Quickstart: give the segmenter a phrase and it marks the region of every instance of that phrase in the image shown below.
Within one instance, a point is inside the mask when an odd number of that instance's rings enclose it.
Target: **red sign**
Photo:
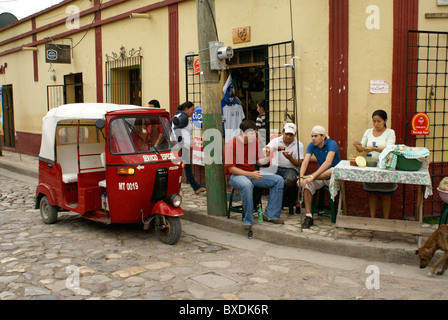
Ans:
[[[199,137],[193,137],[192,163],[198,165],[204,166],[204,145],[203,138]]]
[[[414,135],[429,135],[430,133],[429,129],[430,127],[430,120],[428,116],[424,113],[418,113],[413,117],[412,122],[412,129],[411,134]]]
[[[200,73],[199,58],[195,58],[193,65],[194,73],[194,75],[198,75]]]

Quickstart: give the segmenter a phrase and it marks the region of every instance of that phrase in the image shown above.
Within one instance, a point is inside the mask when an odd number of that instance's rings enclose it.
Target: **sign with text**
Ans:
[[[71,46],[69,45],[53,44],[45,44],[45,55],[46,63],[51,63],[70,64],[71,62]]]
[[[202,108],[201,106],[197,106],[196,108],[195,106],[194,112],[192,116],[192,122],[197,128],[202,129],[203,125],[202,116]]]
[[[385,94],[389,93],[389,85],[387,81],[383,80],[371,80],[370,83],[370,93],[375,94]]]
[[[430,133],[429,129],[430,127],[430,120],[426,113],[417,113],[413,118],[411,123],[412,125],[412,129],[411,134],[414,135],[429,135]]]
[[[200,73],[200,68],[199,59],[198,57],[194,59],[193,65],[194,75],[199,75]]]
[[[193,139],[192,158],[192,164],[204,166],[204,147],[203,138],[201,137],[194,137]]]

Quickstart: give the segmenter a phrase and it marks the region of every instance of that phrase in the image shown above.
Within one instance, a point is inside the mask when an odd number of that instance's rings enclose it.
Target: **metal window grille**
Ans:
[[[142,105],[142,95],[141,72],[142,56],[128,57],[128,58],[120,56],[119,58],[106,62],[106,102],[122,104]]]
[[[411,146],[426,147],[430,152],[430,174],[432,178],[433,196],[424,200],[424,216],[436,216],[442,212],[442,203],[436,190],[442,178],[448,175],[448,125],[448,33],[444,32],[408,31],[407,65],[406,104],[406,117],[405,144]],[[414,115],[419,112],[425,112],[430,120],[430,135],[411,135],[412,126],[411,121]],[[403,216],[412,215],[416,212],[417,187],[404,185],[403,199],[404,197]]]
[[[266,95],[269,102],[269,117],[268,121],[271,134],[276,132],[281,133],[285,122],[295,122],[296,115],[295,90],[295,77],[293,65],[294,49],[294,42],[291,41],[282,43],[267,45],[266,68],[266,84],[267,90]]]
[[[54,108],[58,107],[64,103],[64,85],[48,85],[47,88],[47,111]]]
[[[196,74],[193,66],[195,59],[198,58],[198,54],[193,54],[185,56],[186,78],[186,100],[192,102],[196,106],[201,105],[201,89],[200,74]],[[202,185],[206,185],[205,178],[205,172],[204,167],[197,165],[193,165],[193,174],[197,182]],[[198,136],[202,136],[202,130],[194,126],[193,127],[193,137]]]

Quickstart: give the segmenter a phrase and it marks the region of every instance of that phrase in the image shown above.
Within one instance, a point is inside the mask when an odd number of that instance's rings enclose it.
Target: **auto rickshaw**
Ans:
[[[171,130],[168,112],[162,109],[135,106],[100,103],[82,103],[78,104],[67,104],[50,110],[43,119],[41,147],[39,157],[39,181],[36,192],[36,209],[40,208],[41,217],[44,223],[52,224],[57,221],[58,211],[71,211],[79,214],[88,219],[107,224],[116,223],[120,224],[143,223],[145,230],[154,227],[161,241],[168,244],[174,244],[179,240],[181,233],[181,223],[179,217],[184,214],[180,206],[182,201],[180,194],[182,171],[180,155],[173,148],[176,142]]]

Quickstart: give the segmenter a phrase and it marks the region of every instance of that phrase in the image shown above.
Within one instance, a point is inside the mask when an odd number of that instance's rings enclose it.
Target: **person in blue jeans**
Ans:
[[[244,229],[251,230],[253,223],[253,213],[254,209],[253,196],[254,187],[263,188],[270,188],[268,203],[265,209],[263,216],[264,221],[280,224],[285,222],[279,218],[281,214],[284,183],[283,178],[275,174],[263,170],[259,171],[255,169],[254,164],[262,165],[268,162],[269,158],[264,155],[261,150],[257,138],[257,128],[255,122],[251,120],[243,120],[240,125],[240,134],[229,141],[225,147],[225,171],[230,186],[240,190],[245,218],[243,225]]]
[[[333,169],[341,160],[339,149],[337,143],[328,136],[325,129],[321,126],[316,126],[312,128],[311,137],[312,142],[308,145],[305,157],[300,170],[300,174],[301,180],[297,182],[298,186],[304,188],[304,199],[306,214],[305,220],[302,224],[302,228],[309,228],[314,224],[312,214],[312,199],[315,192],[325,186],[329,186],[330,179]],[[318,169],[313,173],[309,175],[305,175],[308,165],[313,154],[316,158],[318,163]]]
[[[196,194],[206,191],[205,187],[201,186],[195,179],[193,172],[193,167],[192,167],[190,154],[191,152],[192,138],[193,126],[189,118],[193,115],[194,111],[194,105],[191,101],[187,101],[180,105],[174,116],[178,120],[171,119],[172,127],[182,152],[182,160],[184,163],[184,170],[187,181],[193,189]]]

